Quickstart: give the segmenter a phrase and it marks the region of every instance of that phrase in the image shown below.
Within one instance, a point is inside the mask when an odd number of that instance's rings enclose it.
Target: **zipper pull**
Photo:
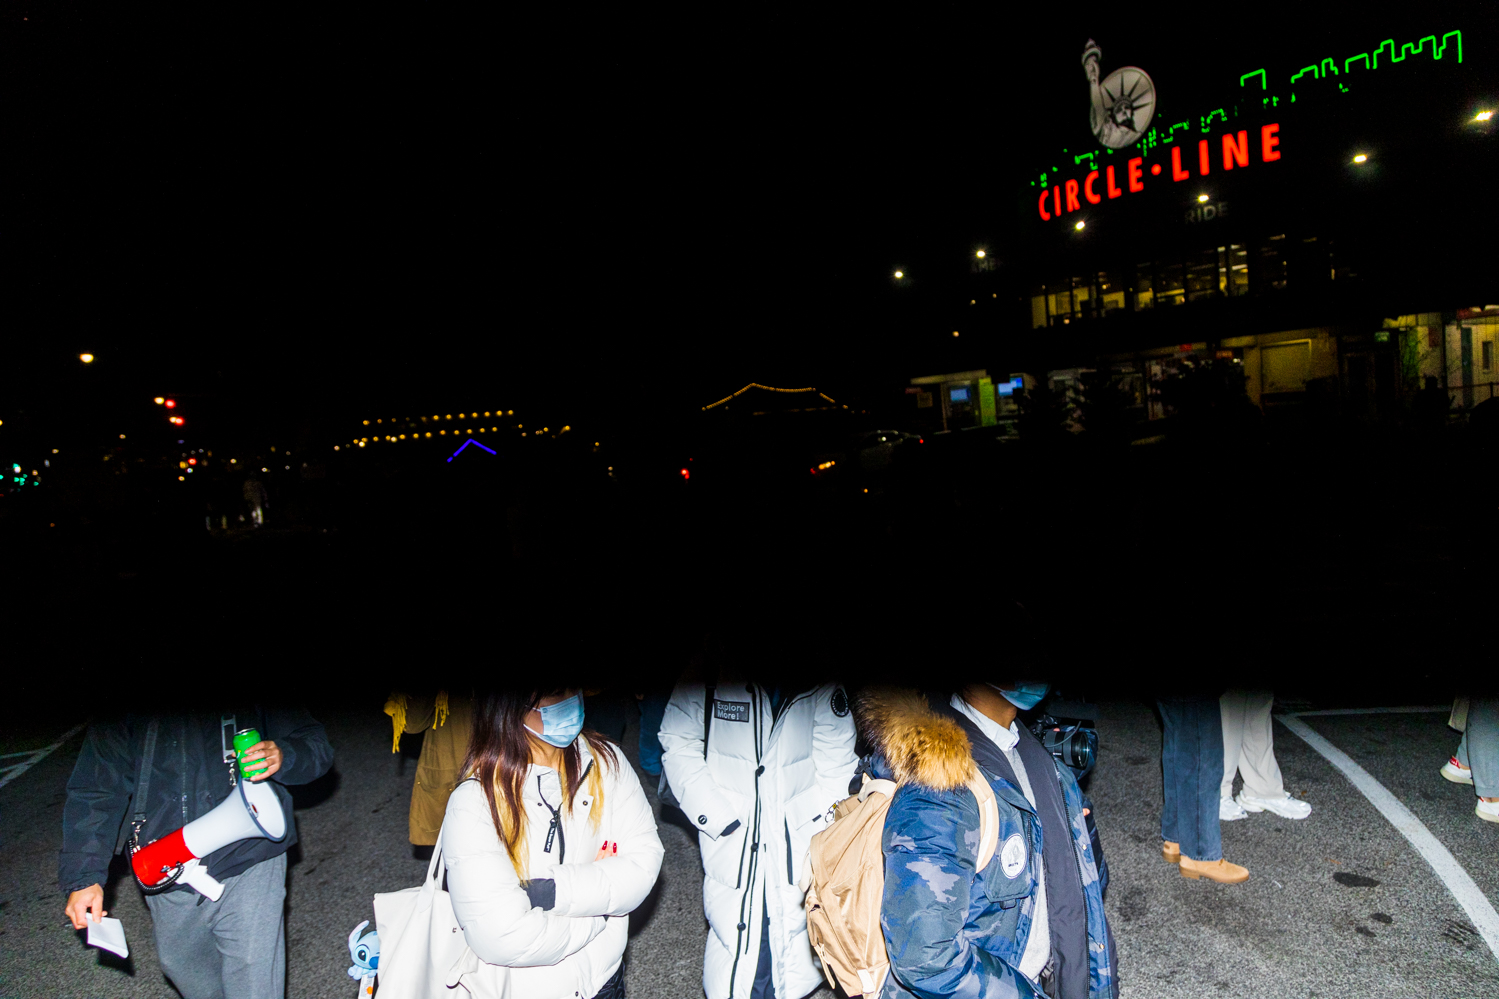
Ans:
[[[544,853],[550,853],[555,837],[558,825],[558,817],[554,814],[549,827],[544,847]]]

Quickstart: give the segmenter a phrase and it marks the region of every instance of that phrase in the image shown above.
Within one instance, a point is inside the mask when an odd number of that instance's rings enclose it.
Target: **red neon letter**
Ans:
[[[1262,126],[1262,161],[1268,162],[1280,159],[1282,154],[1274,148],[1280,143],[1277,135],[1279,127],[1277,123]]]
[[[1106,184],[1108,196],[1110,199],[1122,196],[1123,191],[1116,186],[1115,180],[1114,165],[1109,165],[1106,170]]]
[[[1078,199],[1079,188],[1078,181],[1069,178],[1065,183],[1065,191],[1067,211],[1070,212],[1080,209],[1081,205]]]
[[[1129,191],[1134,194],[1144,190],[1142,165],[1143,158],[1137,157],[1127,161],[1127,178]]]
[[[1172,161],[1173,181],[1178,182],[1189,179],[1190,173],[1182,168],[1181,161],[1181,151],[1180,147],[1173,147],[1172,152]]]
[[[1062,213],[1061,202],[1061,185],[1053,187],[1052,191],[1053,197],[1053,214],[1058,216]]]
[[[1210,166],[1209,145],[1207,140],[1200,140],[1199,145],[1199,162],[1200,174],[1203,176],[1209,175]]]
[[[1093,170],[1088,174],[1083,183],[1083,192],[1084,196],[1089,203],[1095,205],[1101,203],[1102,197],[1094,193],[1092,189],[1092,185],[1099,175],[1099,171]]]
[[[1224,170],[1230,170],[1236,167],[1247,167],[1248,159],[1247,131],[1242,130],[1237,133],[1237,141],[1232,134],[1226,134],[1222,136],[1223,162]]]
[[[1049,220],[1053,217],[1047,212],[1045,203],[1051,191],[1042,191],[1038,203],[1038,208],[1041,219],[1045,221]]]

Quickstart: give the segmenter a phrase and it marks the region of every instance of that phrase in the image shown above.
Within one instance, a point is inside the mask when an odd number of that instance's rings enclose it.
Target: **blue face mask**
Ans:
[[[527,730],[550,745],[560,748],[564,748],[572,744],[584,727],[584,707],[582,694],[580,693],[555,704],[538,708],[542,721],[542,732],[538,733],[526,726]]]
[[[1015,684],[1014,689],[1006,689],[993,684],[987,684],[999,691],[1004,697],[1021,710],[1029,710],[1038,705],[1045,697],[1049,690],[1049,684],[1042,682],[1026,682]]]

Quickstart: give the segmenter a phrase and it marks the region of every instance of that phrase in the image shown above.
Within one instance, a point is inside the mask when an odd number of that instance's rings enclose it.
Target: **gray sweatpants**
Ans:
[[[1461,765],[1471,768],[1476,796],[1488,798],[1499,797],[1499,699],[1473,698],[1470,703],[1465,731],[1456,755]]]
[[[153,918],[155,941],[162,969],[184,999],[284,999],[286,974],[283,907],[285,896],[287,861],[285,853],[224,880],[225,891],[216,903],[193,891],[175,891],[145,898]]]
[[[1274,698],[1272,691],[1228,690],[1220,698],[1224,744],[1224,769],[1219,798],[1230,798],[1235,772],[1242,773],[1244,780],[1244,791],[1253,797],[1280,798],[1285,794],[1282,774],[1274,755],[1272,711]]]

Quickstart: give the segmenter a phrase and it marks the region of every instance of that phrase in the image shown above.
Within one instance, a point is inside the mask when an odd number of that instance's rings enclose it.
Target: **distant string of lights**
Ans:
[[[352,438],[345,444],[334,445],[333,450],[338,451],[344,447],[363,448],[372,444],[410,441],[466,435],[471,436],[516,431],[523,437],[539,438],[544,435],[558,437],[573,430],[570,425],[565,425],[553,432],[549,426],[536,430],[526,431],[523,422],[504,427],[498,425],[457,428],[440,427],[435,431],[421,429],[421,424],[434,424],[455,419],[452,414],[434,414],[430,416],[365,419],[361,421],[363,426],[390,424],[392,429],[404,426],[410,433],[380,433]],[[514,410],[497,410],[481,412],[457,413],[458,420],[467,423],[481,418],[494,418],[514,416]]]
[[[833,398],[813,387],[793,388],[779,388],[756,383],[750,383],[735,392],[721,399],[702,407],[702,411],[706,411],[728,402],[741,395],[751,389],[759,389],[772,392],[785,394],[814,393],[831,403],[837,405]]]

